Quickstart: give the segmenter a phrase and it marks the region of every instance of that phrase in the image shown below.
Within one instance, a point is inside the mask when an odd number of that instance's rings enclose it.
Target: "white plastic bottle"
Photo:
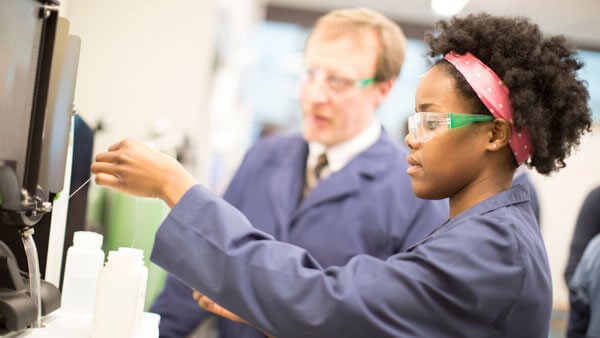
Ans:
[[[145,295],[145,287],[147,275],[147,269],[143,264],[143,251],[136,249],[117,250],[109,252],[107,263],[101,270],[99,275],[91,331],[91,338],[131,338],[139,329],[139,322],[142,315],[143,307],[139,305],[141,292]]]
[[[125,247],[120,247],[118,251],[122,254],[130,255],[132,259],[133,259],[139,263],[135,265],[140,277],[140,286],[138,292],[138,298],[136,308],[136,316],[134,320],[134,325],[133,334],[138,336],[143,316],[143,310],[145,302],[148,274],[148,270],[143,261],[143,251],[138,249]]]
[[[73,244],[68,250],[66,260],[61,300],[61,307],[64,312],[74,313],[82,315],[87,315],[91,316],[93,312],[96,293],[96,287],[99,272],[103,265],[105,256],[101,248],[103,239],[102,235],[94,232],[84,231],[78,231],[74,233]]]

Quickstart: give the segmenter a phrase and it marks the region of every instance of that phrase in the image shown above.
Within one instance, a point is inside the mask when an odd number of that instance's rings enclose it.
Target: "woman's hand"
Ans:
[[[236,322],[247,324],[245,320],[224,308],[214,302],[206,296],[194,290],[193,294],[193,298],[198,302],[199,306],[208,311],[215,314]]]
[[[97,184],[106,186],[125,193],[145,197],[155,197],[163,199],[171,208],[177,203],[189,188],[196,184],[196,180],[172,157],[154,150],[137,141],[128,139],[112,145],[108,151],[97,155],[95,161],[91,166],[92,173],[96,175],[95,180]]]
[[[195,290],[193,290],[193,298],[198,302],[199,306],[208,311],[212,313],[223,317],[233,321],[245,324],[249,323],[243,319],[230,311],[222,307],[211,300],[211,299]],[[266,337],[264,338],[275,338],[268,334],[263,332]]]

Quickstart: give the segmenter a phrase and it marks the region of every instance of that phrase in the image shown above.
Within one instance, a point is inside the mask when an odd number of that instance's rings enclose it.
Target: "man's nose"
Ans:
[[[304,99],[311,103],[326,103],[329,99],[329,93],[325,83],[322,78],[318,78],[311,81],[303,82]]]

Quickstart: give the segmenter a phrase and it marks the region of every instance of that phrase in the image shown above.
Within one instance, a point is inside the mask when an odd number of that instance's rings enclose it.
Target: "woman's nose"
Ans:
[[[418,147],[420,143],[416,138],[416,137],[413,132],[409,132],[405,137],[405,143],[409,149],[414,149]]]

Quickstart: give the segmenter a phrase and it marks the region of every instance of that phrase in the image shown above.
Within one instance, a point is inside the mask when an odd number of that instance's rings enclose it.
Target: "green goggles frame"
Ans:
[[[490,115],[472,114],[450,113],[424,112],[418,112],[408,117],[408,122],[409,128],[409,132],[413,134],[419,142],[424,142],[430,140],[435,134],[435,130],[424,131],[426,135],[423,135],[422,129],[418,128],[420,124],[427,120],[441,122],[446,124],[447,130],[454,129],[466,126],[474,122],[485,122],[494,120],[496,118]],[[438,124],[435,129],[440,128]]]

